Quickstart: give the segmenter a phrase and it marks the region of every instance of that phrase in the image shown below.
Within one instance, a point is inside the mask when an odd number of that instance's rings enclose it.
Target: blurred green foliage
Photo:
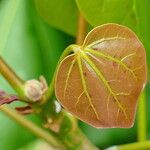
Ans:
[[[6,46],[4,49],[0,49],[0,53],[8,63],[16,72],[20,76],[25,80],[29,79],[38,78],[42,74],[46,76],[48,80],[50,80],[54,71],[57,61],[61,53],[65,47],[73,41],[73,39],[65,34],[45,24],[39,17],[36,12],[35,7],[33,1],[27,0],[26,1],[22,0],[16,0],[15,3],[16,7],[16,12],[12,22],[8,37]],[[1,121],[0,130],[0,150],[15,150],[25,145],[29,142],[35,138],[32,134],[25,130],[17,124],[9,119],[0,112],[0,123]],[[10,11],[10,16],[13,12],[13,1],[9,0],[5,0],[0,2],[0,17],[1,19],[0,24],[0,28],[3,26],[7,32],[7,22],[9,21],[4,18],[12,19],[8,16],[8,11]],[[6,81],[0,76],[0,89],[6,90],[10,93],[15,93],[10,87]],[[5,33],[0,34],[0,39],[3,39]],[[31,116],[30,119],[37,120],[34,116]],[[23,105],[14,103],[13,105]]]
[[[14,0],[3,0],[0,3],[0,53],[10,65],[17,73],[17,74],[27,81],[27,79],[38,78],[42,73],[49,82],[54,72],[56,64],[61,53],[66,46],[74,42],[74,38],[60,31],[63,31],[71,35],[75,35],[77,28],[77,7],[73,0],[63,0],[59,1],[43,0],[34,0]],[[77,0],[78,6],[82,14],[86,18],[90,25],[95,26],[108,22],[114,22],[126,25],[133,29],[138,35],[146,48],[148,61],[148,66],[150,66],[150,27],[149,29],[150,21],[150,0],[114,0],[110,1],[100,0]],[[136,123],[133,129],[95,129],[81,122],[79,122],[80,126],[91,141],[101,148],[123,143],[128,143],[136,140]],[[33,135],[16,124],[1,113],[0,114],[0,123],[1,121],[0,130],[0,150],[16,150],[26,145],[36,138]],[[0,88],[9,92],[14,93],[6,81],[0,76]],[[148,85],[146,89],[148,98],[150,95],[150,88]],[[40,121],[32,115],[29,119],[38,122]],[[6,47],[1,47],[3,40],[4,42],[6,37]],[[150,120],[148,117],[148,128],[150,125]],[[12,105],[23,105],[20,103],[16,103]],[[39,17],[41,16],[45,19],[43,20]],[[148,109],[147,113],[149,114],[150,110]],[[150,134],[150,130],[148,130],[148,134]],[[36,7],[39,13],[36,12]],[[56,30],[52,27],[58,28]],[[48,22],[48,25],[44,22]],[[147,108],[150,102],[148,102]]]
[[[53,1],[49,0],[35,0],[36,6],[39,13],[43,18],[46,21],[51,25],[59,29],[72,35],[76,35],[77,27],[77,21],[78,13],[76,4],[74,0],[57,0]]]
[[[106,23],[112,22],[121,24],[125,25],[129,27],[134,31],[136,32],[140,39],[143,43],[145,47],[147,52],[148,65],[150,68],[150,43],[149,45],[150,39],[150,27],[149,29],[150,21],[150,10],[149,12],[150,6],[150,1],[148,0],[142,0],[144,1],[138,0],[113,0],[109,1],[105,0],[88,0],[88,3],[87,0],[76,0],[79,8],[81,12],[83,15],[91,25],[96,26]]]
[[[133,14],[133,0],[113,0],[109,1],[105,0],[88,0],[88,2],[85,0],[76,0],[78,5],[79,9],[89,23],[93,26],[97,26],[102,24],[107,23],[113,22],[121,24],[126,24],[126,25],[131,27],[135,26],[136,22],[136,17],[134,12]]]

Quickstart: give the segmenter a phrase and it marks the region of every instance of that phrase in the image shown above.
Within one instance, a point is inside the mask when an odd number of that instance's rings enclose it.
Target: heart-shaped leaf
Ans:
[[[61,63],[57,73],[56,80],[56,95],[58,99],[64,107],[66,109],[73,114],[83,121],[95,127],[105,127],[103,128],[112,127],[130,127],[133,125],[137,102],[139,95],[145,84],[147,80],[147,72],[145,51],[142,44],[134,33],[128,28],[120,25],[114,24],[105,24],[94,29],[88,34],[82,46],[71,46],[74,53],[66,57]]]
[[[146,11],[144,10],[149,10],[150,8],[150,1],[148,0],[143,1],[137,0],[136,1],[135,5],[137,17],[138,18],[137,21],[138,19],[137,30],[138,28],[137,33],[141,40],[144,45],[144,46],[146,49],[147,58],[148,70],[148,78],[150,81],[150,68],[149,70],[150,66],[150,43],[149,45],[150,41],[150,27],[149,29],[150,21],[150,11]]]

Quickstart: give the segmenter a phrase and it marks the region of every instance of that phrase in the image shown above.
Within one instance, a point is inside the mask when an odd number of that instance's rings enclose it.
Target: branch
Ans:
[[[76,44],[81,45],[83,42],[87,32],[87,22],[86,21],[81,14],[79,14],[78,21],[78,29],[77,33]]]
[[[23,95],[23,87],[24,81],[17,76],[17,75],[8,65],[3,59],[0,55],[0,72],[3,76],[9,83],[19,95]]]
[[[54,136],[40,128],[33,123],[26,119],[21,115],[17,113],[13,110],[9,108],[6,106],[0,106],[0,110],[5,113],[8,117],[21,125],[27,129],[40,138],[44,140],[48,143],[52,145],[51,146],[55,147],[60,148],[63,150],[64,150],[64,148],[60,142],[55,138],[54,137]]]

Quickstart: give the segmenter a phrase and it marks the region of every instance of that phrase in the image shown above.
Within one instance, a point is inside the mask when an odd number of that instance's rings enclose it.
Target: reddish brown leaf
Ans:
[[[132,31],[126,27],[120,25],[114,24],[105,24],[94,29],[88,34],[82,46],[77,48],[77,46],[73,46],[74,53],[66,57],[61,63],[57,73],[55,89],[57,98],[64,107],[68,111],[76,116],[83,121],[95,127],[101,127],[105,128],[112,127],[131,127],[134,121],[137,102],[139,96],[142,90],[146,83],[147,79],[147,72],[145,51],[143,46],[136,35]]]
[[[33,110],[31,106],[27,105],[28,106],[18,107],[15,108],[18,112],[19,113],[23,115],[28,115],[33,113]]]
[[[18,98],[16,95],[7,94],[6,92],[0,90],[0,105],[7,104],[8,104],[19,99]]]

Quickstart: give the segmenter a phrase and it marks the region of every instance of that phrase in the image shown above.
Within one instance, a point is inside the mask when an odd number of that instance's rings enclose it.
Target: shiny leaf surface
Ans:
[[[57,73],[56,82],[56,95],[58,99],[64,107],[66,109],[73,114],[83,121],[93,126],[98,128],[103,127],[103,128],[114,127],[130,127],[133,125],[137,102],[139,95],[145,84],[147,80],[147,72],[145,51],[142,44],[134,33],[128,28],[120,25],[114,24],[105,24],[94,29],[88,34],[82,46],[80,47],[76,45],[71,47],[74,53],[66,57],[61,63]]]

